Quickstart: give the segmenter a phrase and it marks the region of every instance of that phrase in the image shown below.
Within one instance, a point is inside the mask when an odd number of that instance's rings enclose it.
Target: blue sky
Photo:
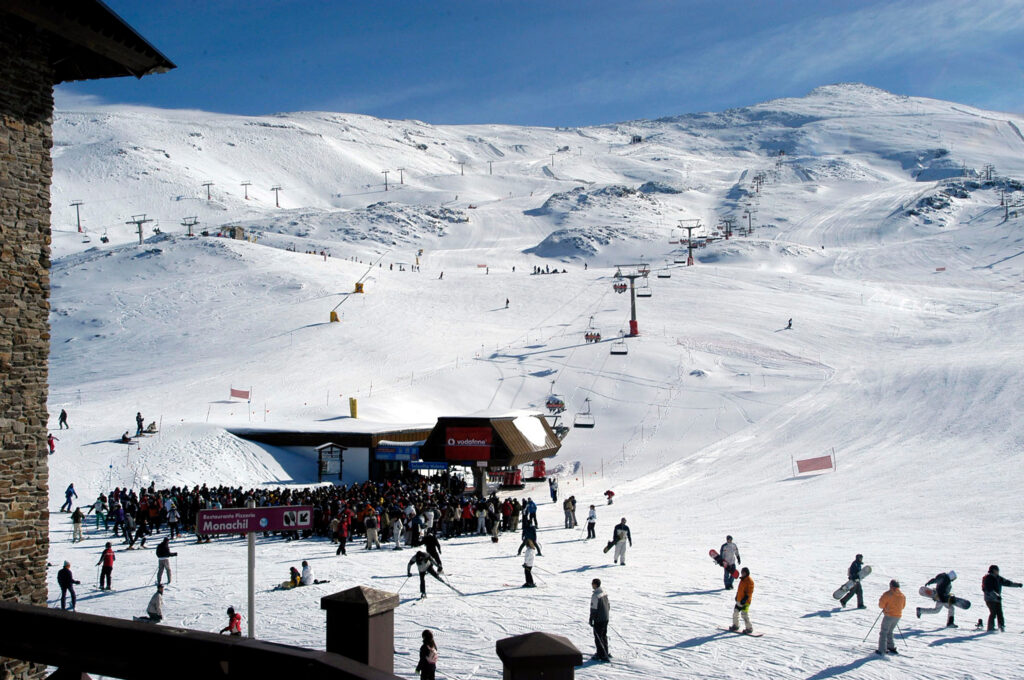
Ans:
[[[510,0],[422,1],[355,0],[106,0],[109,6],[179,66],[168,74],[61,85],[57,90],[57,107],[70,108],[86,103],[139,104],[252,115],[303,110],[326,110],[441,123],[501,123],[543,125],[585,125],[723,109],[785,96],[800,96],[820,85],[855,80],[898,93],[946,99],[990,109],[1024,113],[1024,13],[1021,0],[817,0],[617,0]]]

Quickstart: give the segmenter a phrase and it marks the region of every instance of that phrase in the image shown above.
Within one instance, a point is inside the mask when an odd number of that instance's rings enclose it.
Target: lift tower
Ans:
[[[614,277],[613,289],[620,294],[629,290],[631,302],[631,316],[629,324],[629,337],[634,337],[639,335],[638,325],[636,313],[636,298],[635,279],[640,278],[647,278],[650,271],[649,265],[645,263],[638,264],[627,264],[615,265],[617,269]],[[629,285],[625,283],[624,279],[628,279]]]
[[[692,231],[701,227],[700,219],[685,219],[679,221],[681,229],[686,229],[688,233],[687,240],[688,254],[686,266],[692,266],[694,262],[692,253],[693,249],[692,240]]]

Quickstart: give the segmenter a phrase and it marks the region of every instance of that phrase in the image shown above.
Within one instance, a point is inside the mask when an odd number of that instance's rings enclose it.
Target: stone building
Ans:
[[[48,545],[47,400],[49,337],[50,202],[53,86],[66,81],[159,73],[175,66],[99,0],[4,0],[0,5],[0,387],[0,598],[46,606]],[[5,658],[0,665],[0,679],[41,677],[44,668]]]

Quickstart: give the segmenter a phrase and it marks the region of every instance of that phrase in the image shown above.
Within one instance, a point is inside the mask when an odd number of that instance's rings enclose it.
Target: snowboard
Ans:
[[[855,580],[849,580],[843,585],[835,591],[832,595],[834,599],[839,600],[851,590],[856,583],[871,574],[871,566],[866,565],[861,568],[859,578]]]
[[[603,550],[604,554],[608,552],[614,547],[615,543],[614,541],[609,541],[606,545]]]
[[[134,616],[133,619],[137,622],[156,623],[154,620],[148,617],[149,616],[145,617]]]
[[[717,550],[711,549],[709,552],[709,556],[714,560],[716,564],[724,569],[725,564],[723,559]],[[733,579],[739,578],[740,575],[738,570],[734,568],[732,574]]]
[[[763,637],[764,633],[745,633],[741,630],[733,631],[727,628],[720,628],[720,630],[742,636],[760,638],[758,637]]]
[[[919,589],[919,594],[924,597],[937,601],[936,593],[934,589],[924,586]],[[971,602],[961,598],[953,597],[953,604],[958,608],[965,610],[971,608]]]

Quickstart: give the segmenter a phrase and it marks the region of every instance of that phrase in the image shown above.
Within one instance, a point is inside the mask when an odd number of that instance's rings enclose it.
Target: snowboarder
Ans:
[[[727,591],[733,588],[734,572],[736,568],[741,562],[739,551],[731,535],[727,535],[726,541],[721,547],[719,551],[724,571],[724,586]]]
[[[732,625],[729,630],[735,632],[739,630],[739,620],[742,615],[745,626],[743,633],[748,634],[753,632],[752,626],[749,617],[749,610],[754,590],[754,583],[750,575],[749,569],[745,567],[741,570],[740,582],[736,594]]]
[[[614,557],[613,562],[625,566],[625,557],[627,544],[632,547],[631,531],[626,523],[626,518],[622,517],[618,525],[613,529]]]
[[[435,680],[436,675],[436,666],[438,659],[438,650],[431,630],[424,630],[422,634],[423,643],[420,648],[419,653],[419,661],[415,669],[420,675],[421,680]]]
[[[906,602],[905,596],[900,590],[900,583],[894,579],[890,581],[890,588],[881,597],[879,601],[879,608],[883,610],[884,615],[882,619],[879,636],[879,641],[876,653],[882,655],[887,652],[891,654],[899,654],[895,645],[893,633],[902,615]]]
[[[589,624],[594,630],[596,653],[591,659],[601,661],[609,661],[611,657],[608,646],[607,631],[609,623],[610,605],[607,595],[601,587],[601,580],[596,578],[592,580],[593,591],[590,606]]]
[[[229,606],[227,609],[228,625],[223,628],[219,631],[220,635],[226,632],[233,636],[241,636],[241,615],[235,612],[233,607]]]
[[[431,556],[422,551],[417,551],[413,557],[409,560],[407,567],[407,576],[411,578],[411,567],[415,564],[418,570],[420,586],[420,594],[421,598],[426,598],[425,577],[427,572],[440,582],[441,579],[434,567],[438,565]]]
[[[146,611],[147,616],[153,623],[159,623],[163,617],[163,598],[164,586],[158,583],[156,591],[151,598],[148,604]]]
[[[60,413],[58,421],[59,429],[69,428],[67,421],[68,415],[65,409],[62,409]]]
[[[422,540],[422,544],[426,549],[431,558],[435,561],[438,566],[439,573],[443,573],[443,564],[440,556],[441,550],[439,542],[432,530],[426,533]]]
[[[167,583],[170,584],[172,575],[170,564],[170,557],[177,557],[177,553],[170,550],[169,541],[169,537],[164,537],[160,544],[156,547],[156,555],[158,559],[157,586],[161,584],[163,574],[165,570],[167,574]]]
[[[101,565],[101,569],[99,586],[100,590],[111,590],[111,582],[112,570],[115,559],[114,551],[110,542],[107,542],[98,562],[97,565]],[[103,586],[105,581],[106,587]]]
[[[85,515],[81,511],[80,507],[76,507],[75,511],[72,513],[71,517],[73,525],[73,530],[72,543],[83,541],[82,532],[82,524]]]
[[[72,498],[77,498],[78,496],[75,490],[72,482],[66,489],[65,493],[66,501],[60,508],[60,512],[71,512],[72,502]]]
[[[1014,582],[999,576],[999,566],[991,565],[985,577],[983,577],[982,586],[985,602],[989,610],[989,615],[987,625],[987,631],[993,631],[997,619],[1000,632],[1004,632],[1005,628],[1004,619],[1002,608],[1001,591],[1002,586],[1018,588],[1022,587],[1021,583]]]
[[[860,581],[860,573],[863,567],[863,555],[858,553],[848,569],[848,580],[855,581],[855,585],[839,600],[844,608],[848,602],[855,594],[857,598],[857,608],[862,610],[866,608],[863,602],[863,593]]]
[[[534,560],[536,552],[531,540],[526,548],[523,565],[525,577],[525,584],[521,587],[528,588],[532,588],[536,587],[532,575],[532,569],[534,564]]]
[[[587,520],[587,540],[596,538],[595,528],[597,519],[596,510],[594,505],[590,505]]]
[[[70,592],[71,600],[70,610],[74,611],[76,607],[76,594],[74,589],[74,585],[80,584],[80,581],[74,579],[73,575],[70,569],[71,565],[70,561],[64,561],[62,569],[58,571],[57,578],[58,584],[61,590],[61,610],[66,609],[66,596]]]
[[[136,418],[137,428],[136,436],[141,436],[143,433],[144,424],[144,420],[142,416],[141,417],[141,412],[137,412]]]
[[[917,607],[916,612],[917,618],[920,618],[923,613],[935,613],[941,611],[943,607],[948,608],[947,624],[946,628],[956,628],[954,603],[956,599],[951,592],[951,585],[952,581],[955,577],[955,572],[946,573],[944,572],[938,574],[927,582],[924,586],[935,585],[935,604],[933,608],[928,609]]]
[[[59,441],[59,439],[54,437],[52,433],[48,433],[47,437],[47,441],[49,452],[51,455],[55,453],[55,441]]]

